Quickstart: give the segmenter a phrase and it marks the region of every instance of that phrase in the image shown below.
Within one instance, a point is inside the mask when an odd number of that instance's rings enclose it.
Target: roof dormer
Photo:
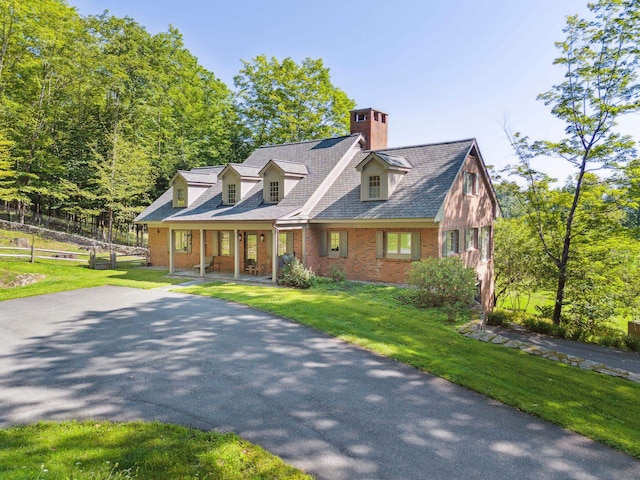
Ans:
[[[259,173],[263,180],[263,202],[272,204],[277,203],[285,197],[302,178],[310,173],[306,165],[297,163],[271,159],[264,166]]]
[[[170,184],[173,188],[173,201],[172,206],[175,208],[187,207],[191,205],[209,188],[217,182],[217,176],[206,169],[195,169],[191,171],[178,171],[171,180]]]
[[[361,201],[367,201],[388,200],[391,195],[405,174],[414,167],[405,157],[395,156],[380,152],[370,152],[355,168],[361,172]]]
[[[249,191],[260,181],[259,168],[257,167],[245,166],[241,164],[227,164],[218,176],[222,183],[222,201],[224,205],[234,205],[244,198]]]

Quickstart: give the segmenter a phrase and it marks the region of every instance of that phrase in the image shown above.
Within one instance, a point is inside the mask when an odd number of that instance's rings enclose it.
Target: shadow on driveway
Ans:
[[[310,329],[251,308],[213,299],[182,294],[113,287],[97,288],[2,302],[0,313],[0,427],[44,419],[92,418],[160,420],[204,429],[231,430],[260,445],[321,479],[363,479],[488,478],[553,479],[640,478],[640,461],[410,367],[354,347]]]

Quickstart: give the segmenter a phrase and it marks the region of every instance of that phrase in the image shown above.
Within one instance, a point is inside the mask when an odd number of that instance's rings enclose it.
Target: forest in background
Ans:
[[[261,56],[244,62],[232,89],[200,64],[185,47],[180,32],[171,26],[164,32],[152,36],[132,18],[119,18],[109,15],[81,16],[62,0],[0,0],[0,200],[16,221],[24,222],[27,215],[35,223],[47,223],[50,217],[63,217],[77,230],[86,230],[110,240],[114,226],[126,232],[136,214],[167,189],[170,180],[178,169],[242,161],[258,145],[328,137],[348,133],[348,112],[356,105],[345,93],[331,84],[329,73],[320,60],[306,59],[300,63]]]

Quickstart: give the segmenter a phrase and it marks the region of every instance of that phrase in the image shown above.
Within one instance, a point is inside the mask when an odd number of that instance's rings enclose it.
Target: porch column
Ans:
[[[234,229],[234,279],[238,279],[239,277],[239,273],[240,269],[239,264],[239,241],[238,237],[239,233],[238,229]]]
[[[302,249],[301,253],[302,259],[302,265],[306,268],[307,264],[306,249],[306,230],[307,230],[305,226],[303,226],[301,232]]]
[[[205,231],[204,229],[200,229],[200,277],[204,277],[205,275]]]
[[[174,233],[173,229],[169,226],[169,274],[173,274],[175,273],[174,264],[174,249],[175,251],[174,242]]]
[[[273,235],[272,248],[272,282],[277,284],[278,272],[278,230],[274,225],[272,235]]]

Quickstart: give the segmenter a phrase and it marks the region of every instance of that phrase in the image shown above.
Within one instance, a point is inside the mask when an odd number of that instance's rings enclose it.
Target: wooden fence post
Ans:
[[[34,263],[35,255],[35,235],[36,234],[32,235],[31,250],[31,256],[30,263]]]

